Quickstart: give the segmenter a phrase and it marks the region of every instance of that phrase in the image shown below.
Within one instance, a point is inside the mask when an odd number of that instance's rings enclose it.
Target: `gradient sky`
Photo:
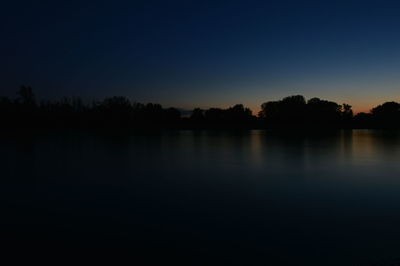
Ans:
[[[14,95],[18,87],[23,84],[32,86],[38,97],[53,99],[63,96],[81,96],[86,99],[100,98],[113,95],[123,95],[140,102],[157,102],[164,105],[185,108],[218,106],[225,107],[240,102],[257,111],[261,103],[294,94],[303,94],[307,99],[314,96],[343,103],[350,103],[355,111],[367,111],[374,106],[388,100],[400,101],[400,1],[249,1],[188,1],[120,1],[116,0],[110,1],[21,1],[15,0],[2,3],[0,10],[0,91],[2,95]]]

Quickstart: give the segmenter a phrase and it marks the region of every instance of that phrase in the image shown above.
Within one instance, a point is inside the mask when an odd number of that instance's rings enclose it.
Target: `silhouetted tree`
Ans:
[[[12,129],[21,127],[28,128],[44,127],[53,128],[57,127],[64,128],[95,128],[99,127],[114,128],[163,127],[190,127],[194,128],[205,127],[219,128],[223,127],[236,128],[257,128],[289,126],[300,127],[375,128],[400,128],[400,103],[394,102],[387,102],[377,106],[368,113],[360,113],[354,116],[351,106],[347,104],[340,105],[334,102],[311,97],[307,102],[302,95],[289,96],[277,101],[271,101],[263,103],[257,119],[253,116],[251,110],[240,103],[225,109],[219,108],[211,108],[204,111],[198,108],[194,109],[190,118],[182,117],[180,111],[175,108],[163,108],[160,104],[150,103],[146,104],[131,102],[128,98],[121,96],[110,97],[100,101],[96,101],[91,104],[85,104],[79,97],[66,98],[56,101],[42,101],[37,105],[34,93],[31,87],[21,86],[15,99],[10,99],[6,97],[0,97],[0,120],[1,126]]]
[[[192,112],[190,116],[190,119],[195,122],[203,122],[204,120],[204,112],[203,110],[199,108],[195,108]]]
[[[35,106],[36,103],[34,94],[32,88],[28,86],[21,86],[17,94],[19,96],[17,99],[18,102],[26,106]]]
[[[318,99],[320,98],[311,98],[307,103],[307,108],[306,119],[309,124],[331,126],[339,124],[341,121],[341,112],[342,106],[334,102]]]
[[[267,119],[270,123],[275,124],[298,125],[304,122],[306,109],[306,105],[305,98],[299,95],[292,96],[286,97],[279,101],[266,102],[261,105],[262,110],[261,113],[263,118]]]
[[[205,119],[210,123],[219,123],[222,121],[224,121],[224,112],[222,109],[218,108],[211,108],[205,111]]]
[[[399,115],[400,109],[400,104],[392,101],[393,102],[386,102],[383,104],[376,107],[371,110],[372,115],[373,115],[376,117],[396,117]]]
[[[228,108],[226,111],[226,119],[231,122],[237,122],[241,123],[245,122],[250,121],[252,117],[252,113],[250,109],[249,108],[245,108],[242,104],[237,104],[232,107]]]
[[[102,125],[105,126],[127,127],[129,126],[132,113],[132,107],[130,101],[126,97],[120,96],[115,96],[113,97],[107,98],[97,104],[95,108],[97,111],[100,117],[99,121],[102,121]]]
[[[393,102],[387,102],[372,109],[371,111],[373,122],[375,126],[382,127],[396,127],[396,128],[400,126],[400,104],[392,101]]]
[[[165,110],[164,121],[164,123],[175,123],[179,122],[180,118],[181,118],[181,114],[179,110],[175,108],[169,108]]]
[[[373,123],[372,122],[372,115],[373,114],[369,113],[360,112],[354,116],[352,122],[353,120],[352,127],[355,128],[369,128],[374,127]]]
[[[350,120],[353,116],[352,106],[348,104],[344,103],[342,105],[342,116],[343,116],[345,120]]]
[[[316,98],[311,98],[306,102],[303,96],[299,95],[285,97],[279,101],[272,101],[261,104],[261,110],[259,114],[259,117],[265,120],[270,125],[292,126],[323,127],[337,127],[341,125],[350,124],[352,119],[353,114],[350,105],[344,104],[343,106],[331,101],[323,100]]]
[[[281,120],[282,118],[282,121],[291,123],[295,124],[299,124],[303,122],[304,122],[304,117],[306,109],[306,102],[304,97],[300,95],[297,95],[293,96],[285,97],[281,102],[280,106],[282,115]]]
[[[268,101],[270,102],[263,103],[261,106],[261,110],[259,114],[260,117],[267,119],[270,121],[275,121],[279,119],[280,107],[279,109],[280,101]]]

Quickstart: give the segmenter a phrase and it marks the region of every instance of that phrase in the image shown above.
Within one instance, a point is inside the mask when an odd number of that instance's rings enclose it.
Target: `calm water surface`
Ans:
[[[18,136],[4,136],[0,137],[2,219],[1,224],[2,241],[16,247],[32,245],[70,247],[129,248],[154,254],[167,251],[169,255],[187,259],[187,264],[210,264],[216,262],[227,264],[260,265],[369,265],[373,262],[391,261],[400,257],[400,132],[359,130],[312,134],[308,133],[263,131],[254,130],[241,132],[219,131],[172,131],[137,134],[108,134],[100,135],[85,133],[57,134],[53,133]]]

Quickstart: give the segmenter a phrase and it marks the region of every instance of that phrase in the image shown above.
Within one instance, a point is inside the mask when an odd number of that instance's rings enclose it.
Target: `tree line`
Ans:
[[[16,98],[0,97],[0,118],[3,129],[32,128],[280,128],[285,127],[308,128],[400,128],[400,104],[396,102],[386,102],[373,108],[369,113],[359,113],[354,115],[351,106],[345,103],[341,105],[331,101],[314,98],[307,100],[301,95],[289,96],[277,101],[269,101],[262,104],[260,112],[255,116],[249,108],[239,104],[225,109],[219,108],[210,108],[206,110],[196,108],[187,116],[182,116],[180,110],[173,108],[164,108],[159,104],[149,103],[145,104],[134,102],[123,96],[116,96],[107,98],[100,101],[94,101],[89,104],[85,103],[79,98],[75,97],[69,98],[65,97],[56,101],[43,101],[38,102],[31,87],[23,86],[19,89]]]

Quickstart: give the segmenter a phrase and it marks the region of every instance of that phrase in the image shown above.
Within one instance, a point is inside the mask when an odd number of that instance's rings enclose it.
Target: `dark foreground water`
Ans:
[[[309,133],[262,131],[239,132],[219,131],[174,131],[133,134],[45,133],[20,136],[1,136],[0,146],[1,172],[1,241],[11,247],[129,248],[133,256],[155,259],[163,256],[163,263],[182,259],[189,265],[230,264],[257,265],[368,265],[393,261],[400,257],[400,132],[357,130],[313,134]]]

